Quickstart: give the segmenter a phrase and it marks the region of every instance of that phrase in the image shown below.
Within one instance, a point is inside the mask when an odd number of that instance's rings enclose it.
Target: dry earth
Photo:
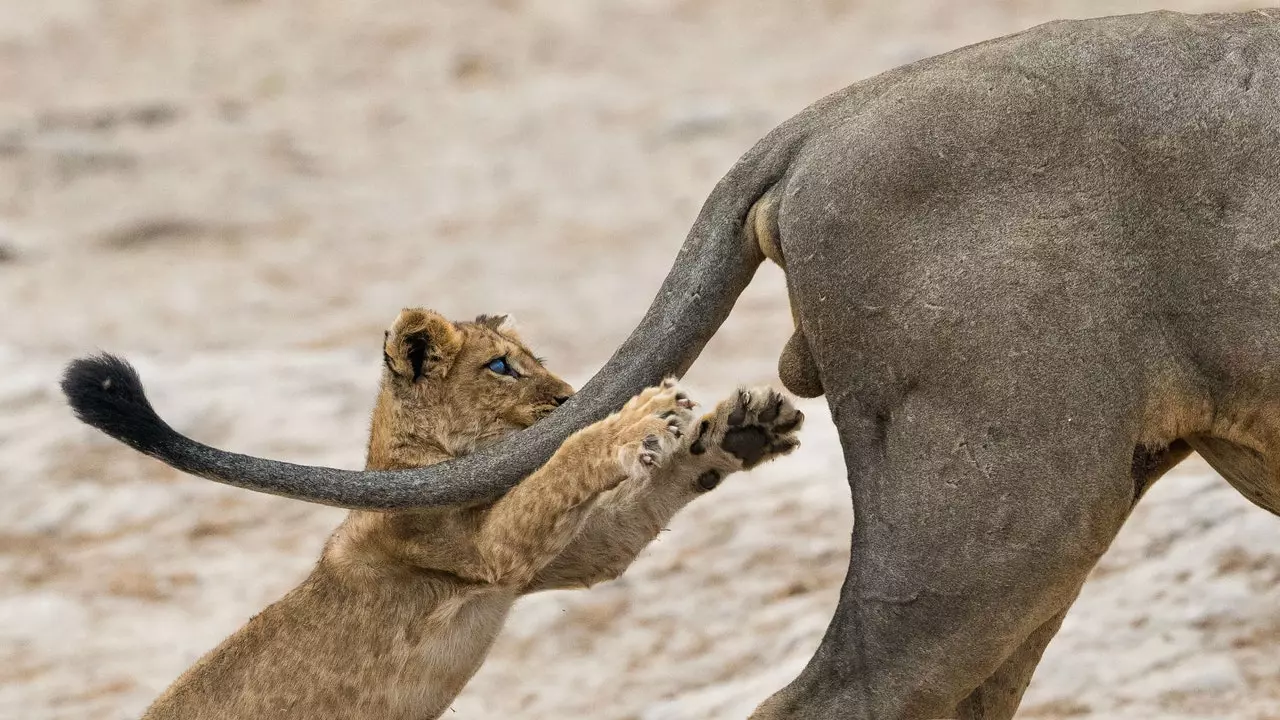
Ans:
[[[71,356],[102,347],[138,360],[157,404],[182,430],[219,446],[303,462],[359,467],[382,329],[402,304],[426,304],[456,316],[511,310],[554,366],[579,383],[601,364],[645,309],[702,200],[721,173],[766,130],[829,91],[907,61],[1049,20],[1157,8],[1157,2],[735,0],[501,0],[442,3],[365,0],[0,0],[0,569],[0,718],[131,718],[189,662],[304,575],[340,512],[235,490],[180,476],[76,424],[56,394],[56,373]],[[456,718],[737,719],[796,672],[814,648],[836,601],[852,520],[834,432],[818,401],[800,454],[732,482],[685,513],[623,580],[588,592],[548,594],[522,601],[491,660],[456,704]],[[1027,718],[1280,718],[1280,521],[1250,506],[1196,460],[1156,486],[1101,565],[1048,653],[1023,710]],[[690,377],[708,401],[740,382],[767,382],[789,326],[780,274],[765,269]],[[1184,10],[1245,9],[1250,3],[1168,0],[1163,6]]]

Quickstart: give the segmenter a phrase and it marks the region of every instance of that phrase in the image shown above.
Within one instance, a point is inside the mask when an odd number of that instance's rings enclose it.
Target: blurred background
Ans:
[[[828,92],[900,64],[1050,20],[1156,9],[1243,10],[1259,4],[1227,1],[807,0],[470,0],[0,0],[0,522],[0,718],[134,718],[182,669],[305,575],[342,512],[185,478],[75,423],[55,387],[64,362],[99,347],[124,354],[139,365],[159,411],[185,432],[220,447],[306,463],[360,468],[380,359],[381,332],[403,305],[426,305],[463,320],[482,312],[513,312],[529,342],[576,386],[588,379],[641,317],[713,183],[767,130]],[[523,599],[489,661],[455,705],[456,718],[737,719],[799,671],[822,635],[844,574],[852,516],[836,438],[822,402],[811,402],[801,452],[729,483],[687,510],[622,580],[588,591]],[[1048,652],[1024,705],[1025,718],[1280,718],[1280,521],[1249,505],[1194,457],[1153,489],[1100,566]],[[709,405],[740,383],[777,383],[773,365],[791,326],[780,272],[767,265],[689,377]]]

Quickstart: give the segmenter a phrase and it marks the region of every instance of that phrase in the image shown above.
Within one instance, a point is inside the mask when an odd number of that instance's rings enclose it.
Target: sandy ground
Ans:
[[[457,317],[510,310],[552,365],[577,384],[589,377],[641,316],[710,186],[762,133],[823,94],[897,64],[1052,19],[1159,8],[1156,2],[721,0],[410,2],[382,0],[0,0],[0,527],[0,718],[133,718],[184,666],[305,575],[340,512],[187,479],[76,424],[54,386],[66,359],[102,347],[137,360],[158,406],[181,430],[219,446],[301,462],[360,467],[382,329],[403,304],[425,304]],[[795,674],[816,646],[837,598],[852,520],[835,434],[821,402],[810,402],[802,452],[731,483],[687,510],[622,580],[587,592],[548,594],[523,600],[488,663],[457,702],[455,718],[737,719]],[[1023,708],[1027,718],[1280,718],[1280,522],[1248,504],[1195,459],[1156,486],[1100,566],[1049,651]],[[772,367],[789,327],[780,273],[764,269],[689,378],[709,401],[741,382],[776,382]],[[1251,3],[1167,0],[1162,6],[1187,10],[1244,9]]]

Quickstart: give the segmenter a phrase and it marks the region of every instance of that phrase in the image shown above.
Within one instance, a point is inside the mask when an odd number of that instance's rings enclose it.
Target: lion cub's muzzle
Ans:
[[[550,403],[541,404],[535,407],[533,412],[535,420],[540,420],[551,414],[556,409],[567,401],[570,396],[558,396],[552,399]]]

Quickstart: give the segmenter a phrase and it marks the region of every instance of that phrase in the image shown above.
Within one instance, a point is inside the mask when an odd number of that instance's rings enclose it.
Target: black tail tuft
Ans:
[[[147,399],[138,373],[128,362],[118,357],[105,353],[75,360],[68,365],[62,377],[61,387],[72,409],[81,421],[145,453],[153,454],[176,434],[156,413]]]

